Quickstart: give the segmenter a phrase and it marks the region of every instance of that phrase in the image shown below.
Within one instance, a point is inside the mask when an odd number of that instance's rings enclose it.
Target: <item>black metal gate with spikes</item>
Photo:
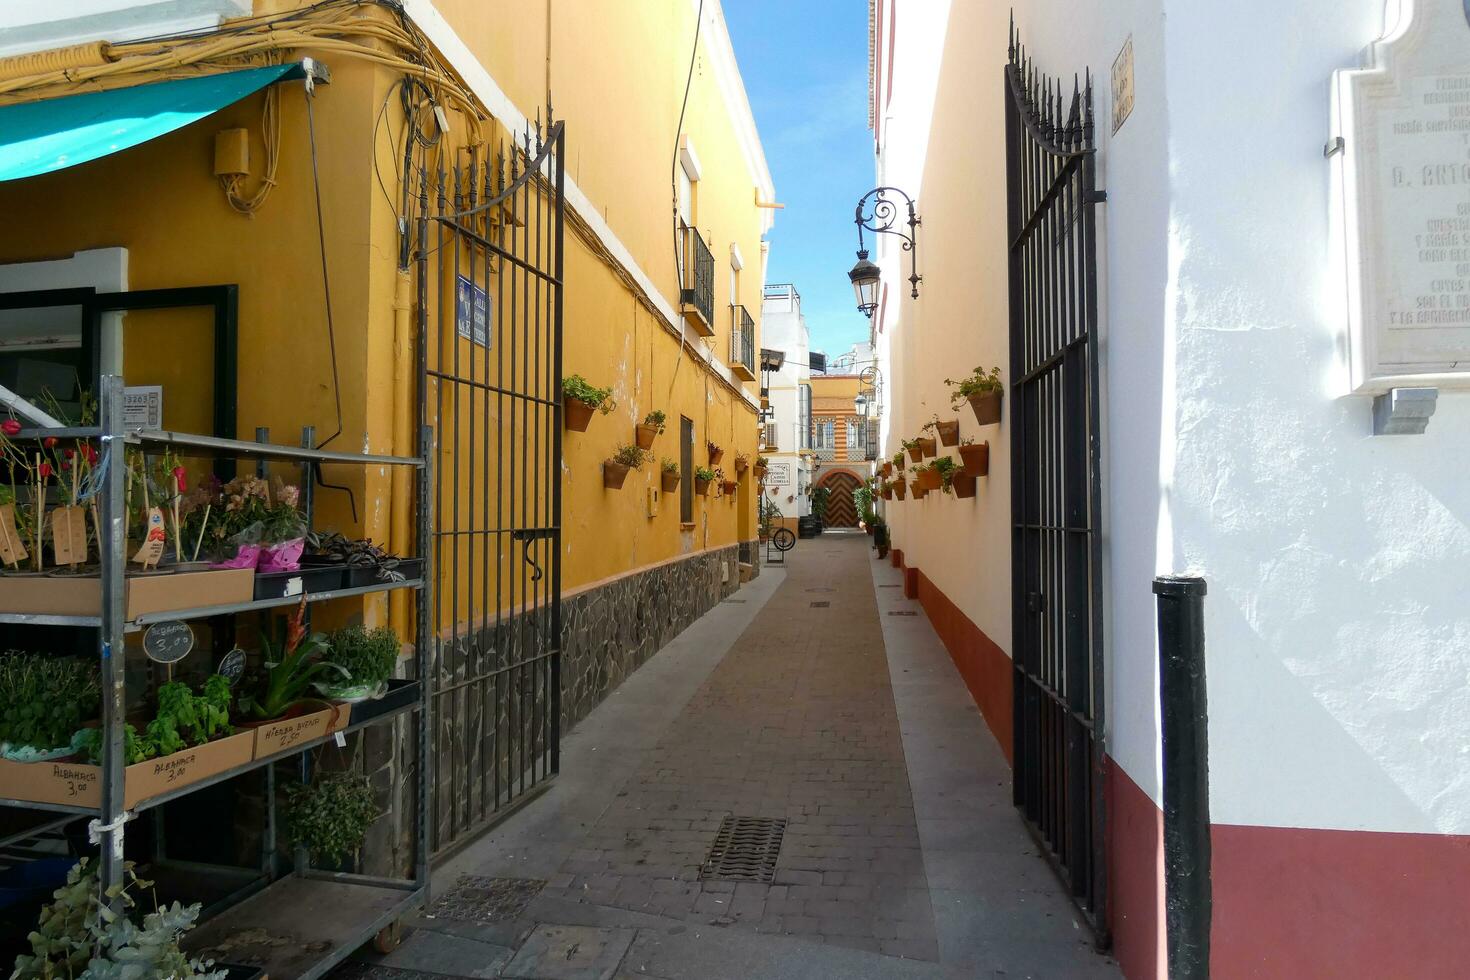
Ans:
[[[561,618],[561,497],[564,130],[559,122],[527,132],[496,152],[487,147],[438,153],[437,173],[423,166],[417,187],[417,331],[421,452],[433,461],[434,482],[421,487],[421,509],[432,546],[433,606],[421,612],[430,620],[432,797],[428,815],[431,852],[440,858],[470,840],[549,783],[559,767]]]
[[[1014,802],[1083,912],[1105,943],[1104,911],[1103,780],[1104,753],[1103,618],[1099,529],[1101,521],[1097,272],[1094,208],[1106,197],[1096,188],[1091,77],[1073,80],[1070,89],[1035,70],[1012,28],[1009,62],[1005,69],[1009,260],[1009,318],[1013,548]]]

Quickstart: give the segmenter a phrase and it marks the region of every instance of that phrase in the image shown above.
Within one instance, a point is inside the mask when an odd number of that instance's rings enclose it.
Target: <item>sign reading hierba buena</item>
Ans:
[[[1419,0],[1393,5],[1401,14],[1386,36],[1370,47],[1364,68],[1336,72],[1333,91],[1334,143],[1329,145],[1336,172],[1346,266],[1353,389],[1379,392],[1393,386],[1470,386],[1470,18],[1463,0]]]

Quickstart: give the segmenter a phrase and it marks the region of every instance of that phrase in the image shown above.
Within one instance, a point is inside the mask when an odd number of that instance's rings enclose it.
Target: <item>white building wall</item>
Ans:
[[[803,491],[812,479],[809,461],[801,457],[800,406],[800,386],[809,380],[809,337],[800,306],[800,298],[794,287],[785,292],[780,285],[769,286],[762,307],[762,347],[785,353],[783,368],[769,375],[769,396],[773,422],[777,430],[777,451],[765,453],[772,466],[767,476],[767,499],[776,505],[783,517],[794,519],[808,514],[811,506]],[[777,464],[785,465],[790,480],[783,484],[774,483],[779,473]]]

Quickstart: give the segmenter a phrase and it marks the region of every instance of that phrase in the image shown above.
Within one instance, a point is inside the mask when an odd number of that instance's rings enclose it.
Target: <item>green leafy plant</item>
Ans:
[[[317,688],[327,693],[346,687],[380,689],[393,674],[401,649],[399,638],[392,629],[385,627],[371,629],[358,625],[338,629],[330,635],[327,660],[344,673],[344,678],[318,683]]]
[[[158,754],[146,740],[140,735],[132,724],[124,724],[124,765],[132,765],[154,757]],[[97,765],[101,763],[103,749],[102,745],[103,733],[101,728],[88,728],[83,731],[76,745],[84,760],[90,764]]]
[[[905,470],[905,456],[904,452],[900,451],[893,456],[891,461],[895,471],[900,474]],[[909,443],[905,441],[904,445],[906,449]]]
[[[952,493],[952,486],[953,478],[960,468],[958,463],[953,457],[941,456],[933,460],[928,468],[938,472],[941,478],[941,490],[946,493]]]
[[[591,408],[597,409],[600,414],[609,414],[616,407],[611,388],[600,388],[593,385],[579,374],[574,374],[563,379],[562,388],[564,396],[576,399]]]
[[[831,493],[831,487],[822,486],[809,489],[809,494],[813,516],[819,521],[824,520],[825,515]]]
[[[199,694],[195,694],[184,682],[168,682],[158,689],[156,714],[140,735],[130,723],[124,727],[124,760],[127,765],[175,753],[192,745],[196,746],[233,733],[228,717],[232,693],[228,680],[216,673],[208,678]],[[90,763],[97,764],[101,761],[103,733],[99,727],[84,730],[78,746]]]
[[[371,825],[381,814],[374,800],[372,788],[368,778],[353,771],[319,775],[314,783],[288,785],[285,817],[288,835],[293,844],[304,847],[318,860],[337,863],[354,854],[361,846]]]
[[[652,454],[634,445],[624,445],[618,447],[611,458],[614,462],[631,468],[640,470],[645,462],[652,458]]]
[[[31,652],[9,651],[0,655],[0,743],[46,750],[69,745],[82,723],[96,717],[100,708],[100,686],[98,662],[95,658],[65,657]]]
[[[663,434],[665,430],[666,420],[666,414],[661,410],[653,410],[646,415],[643,424],[649,426],[655,427],[659,435]]]
[[[251,687],[239,697],[240,709],[259,721],[280,718],[296,706],[316,700],[308,695],[314,684],[327,678],[343,676],[343,671],[324,658],[329,648],[325,636],[319,633],[307,636],[303,621],[306,602],[303,598],[295,614],[287,620],[284,636],[275,642],[263,634],[264,671],[253,678]]]
[[[696,480],[705,481],[711,481],[715,479],[720,475],[720,471],[715,468],[704,466],[696,466],[694,471]]]
[[[937,433],[938,428],[940,421],[936,413],[929,422],[924,423],[921,427],[923,431],[927,431],[933,433]]]
[[[988,393],[994,391],[1002,391],[1004,386],[1001,377],[1001,368],[997,366],[987,371],[981,367],[976,367],[970,376],[957,380],[945,379],[945,384],[955,389],[951,396],[952,407],[958,408],[973,395]]]
[[[124,883],[109,890],[107,897],[116,907],[110,908],[102,903],[94,865],[85,857],[68,872],[66,884],[53,893],[53,901],[42,908],[36,928],[27,937],[32,953],[18,956],[10,980],[159,980],[225,980],[228,971],[213,971],[213,960],[188,958],[179,947],[181,937],[193,928],[202,906],[159,905],[154,897],[154,911],[143,916],[141,924],[134,920],[135,892],[152,889],[152,882],[137,878],[131,862],[124,865]]]
[[[919,448],[919,442],[917,438],[913,439],[904,439],[901,443],[904,450],[907,450]]]
[[[762,455],[758,455],[756,461],[756,465],[760,467],[766,467],[769,463],[768,457]]]
[[[677,474],[680,469],[678,461],[667,457],[662,460],[661,468],[664,473]]]

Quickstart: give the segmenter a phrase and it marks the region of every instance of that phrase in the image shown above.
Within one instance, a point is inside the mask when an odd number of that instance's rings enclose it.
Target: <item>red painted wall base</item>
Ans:
[[[1013,763],[1012,746],[1013,684],[1011,660],[1007,654],[971,620],[919,569],[908,569],[906,575],[915,575],[917,597],[939,637],[944,644],[1008,761]]]
[[[896,548],[890,550],[890,562],[893,567],[897,568],[902,567],[903,561],[903,552]]]

